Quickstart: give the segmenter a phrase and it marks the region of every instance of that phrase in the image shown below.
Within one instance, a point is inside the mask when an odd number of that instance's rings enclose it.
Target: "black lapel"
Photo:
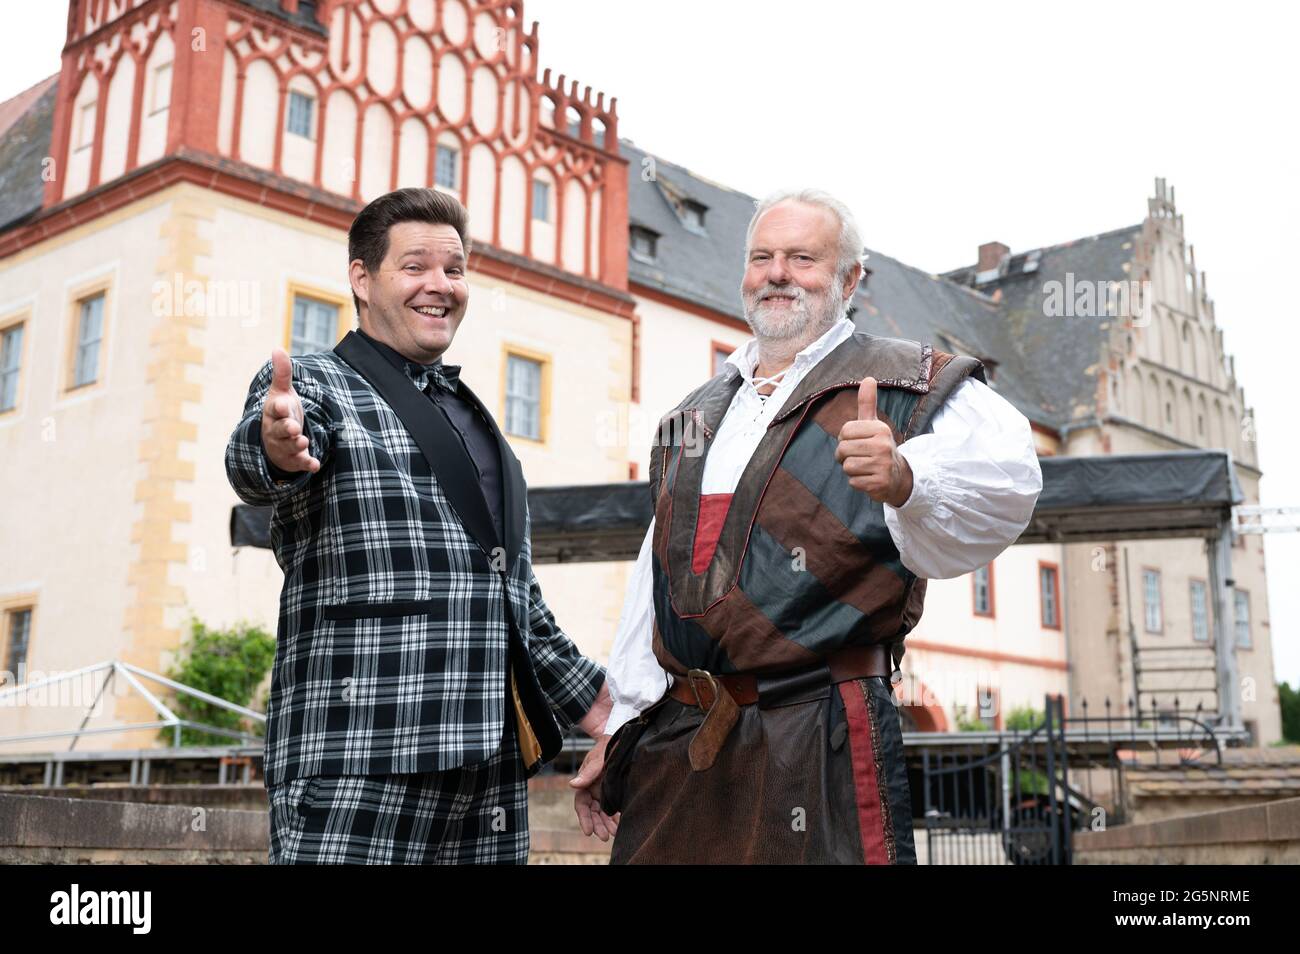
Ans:
[[[504,496],[503,507],[503,522],[508,572],[513,569],[522,545],[527,493],[521,465],[494,419],[480,400],[465,383],[463,377],[459,382],[461,393],[478,408],[491,429],[500,451],[501,475]]]
[[[430,399],[413,385],[412,381],[358,334],[350,331],[334,350],[348,364],[370,383],[396,414],[417,444],[465,528],[488,555],[498,544],[494,525],[480,486],[474,465],[454,430]]]

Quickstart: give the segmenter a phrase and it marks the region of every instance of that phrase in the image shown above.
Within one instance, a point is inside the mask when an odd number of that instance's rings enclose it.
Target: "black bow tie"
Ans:
[[[430,384],[455,394],[457,393],[461,366],[446,365],[440,361],[430,365],[423,365],[408,361],[405,366],[406,375],[422,390],[427,390]]]

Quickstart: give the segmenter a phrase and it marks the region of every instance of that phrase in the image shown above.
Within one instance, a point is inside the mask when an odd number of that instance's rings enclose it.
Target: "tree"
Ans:
[[[197,619],[191,619],[189,636],[179,660],[167,673],[168,678],[237,705],[250,708],[255,694],[273,663],[275,651],[275,638],[261,627],[242,622],[223,630],[209,628]],[[170,705],[179,718],[260,736],[264,733],[264,724],[182,693],[177,693]],[[234,739],[186,727],[181,732],[181,745],[231,745]],[[162,729],[160,733],[170,744],[173,729]]]

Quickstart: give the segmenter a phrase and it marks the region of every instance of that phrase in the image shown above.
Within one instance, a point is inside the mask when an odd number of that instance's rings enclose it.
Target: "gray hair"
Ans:
[[[865,248],[854,216],[845,204],[828,193],[817,189],[792,189],[772,192],[758,203],[747,229],[745,244],[745,259],[748,260],[755,228],[761,216],[778,204],[789,201],[795,201],[827,209],[836,216],[840,224],[839,246],[836,270],[837,279],[842,281],[855,265],[862,265],[865,258]]]

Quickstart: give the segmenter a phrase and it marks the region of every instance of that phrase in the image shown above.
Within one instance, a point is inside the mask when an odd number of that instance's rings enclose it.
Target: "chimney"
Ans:
[[[977,272],[986,272],[997,269],[999,264],[1003,257],[1009,254],[1009,248],[1000,242],[991,242],[979,245]]]

